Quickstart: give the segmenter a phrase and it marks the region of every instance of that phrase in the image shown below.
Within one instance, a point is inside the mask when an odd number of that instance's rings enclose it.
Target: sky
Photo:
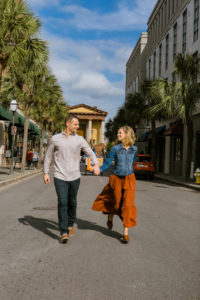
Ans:
[[[71,106],[79,104],[85,104],[91,106],[96,106],[100,109],[108,112],[107,118],[113,118],[120,106],[124,103],[125,95],[125,81],[126,63],[141,33],[147,31],[147,21],[157,1],[158,0],[67,0],[27,0],[28,4],[36,16],[40,18],[42,24],[40,37],[48,42],[50,57],[49,65],[53,73],[62,87],[65,101]]]

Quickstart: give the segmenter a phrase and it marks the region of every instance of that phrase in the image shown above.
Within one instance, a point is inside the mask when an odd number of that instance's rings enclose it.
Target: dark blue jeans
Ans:
[[[57,195],[58,199],[58,216],[59,226],[60,232],[61,234],[68,233],[68,227],[72,227],[75,221],[76,217],[77,199],[77,195],[80,183],[80,178],[76,180],[72,181],[65,181],[54,177],[54,182]]]

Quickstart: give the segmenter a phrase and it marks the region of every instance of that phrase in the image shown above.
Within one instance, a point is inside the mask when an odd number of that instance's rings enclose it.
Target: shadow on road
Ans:
[[[107,236],[109,236],[116,239],[120,240],[122,237],[122,235],[115,231],[111,231],[106,228],[96,224],[96,223],[89,221],[78,218],[76,219],[76,223],[78,227],[78,229],[83,230],[90,230],[97,231]]]
[[[55,230],[59,231],[58,227],[58,223],[47,219],[32,217],[34,216],[24,216],[24,218],[19,218],[18,220],[21,224],[31,226],[36,229],[42,232],[50,237],[54,239],[59,240],[60,236],[56,235],[49,230]],[[121,240],[122,236],[121,234],[115,231],[111,231],[106,228],[96,224],[96,223],[78,218],[77,218],[75,223],[76,223],[79,230],[90,230],[97,231],[107,236],[117,239],[117,240]]]
[[[49,236],[54,239],[58,240],[59,238],[60,237],[50,231],[51,230],[58,230],[58,223],[55,222],[47,219],[32,217],[34,216],[24,216],[24,218],[19,218],[18,220],[21,224],[25,225],[29,225],[38,230]]]

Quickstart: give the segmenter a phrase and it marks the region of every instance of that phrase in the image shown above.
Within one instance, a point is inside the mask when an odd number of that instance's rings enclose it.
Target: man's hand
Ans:
[[[48,174],[46,172],[43,176],[43,179],[45,184],[49,184],[50,182],[50,178]]]
[[[91,170],[95,173],[94,174],[98,176],[100,173],[100,171],[99,164],[95,164],[92,169],[94,170]]]

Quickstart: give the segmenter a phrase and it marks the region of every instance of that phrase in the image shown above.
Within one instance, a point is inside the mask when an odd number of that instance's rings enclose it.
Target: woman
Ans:
[[[118,144],[112,147],[107,159],[105,163],[100,167],[101,173],[107,169],[111,166],[113,159],[115,159],[115,164],[114,173],[109,178],[109,182],[104,188],[101,194],[97,198],[94,203],[92,209],[96,211],[101,211],[106,214],[108,214],[107,226],[111,231],[113,224],[113,215],[116,214],[122,219],[124,227],[123,238],[124,243],[129,243],[128,229],[136,225],[136,216],[137,212],[136,207],[134,203],[135,197],[135,178],[133,169],[133,165],[136,157],[137,149],[134,145],[135,141],[135,136],[134,132],[131,127],[127,126],[123,126],[118,131],[117,138]]]

